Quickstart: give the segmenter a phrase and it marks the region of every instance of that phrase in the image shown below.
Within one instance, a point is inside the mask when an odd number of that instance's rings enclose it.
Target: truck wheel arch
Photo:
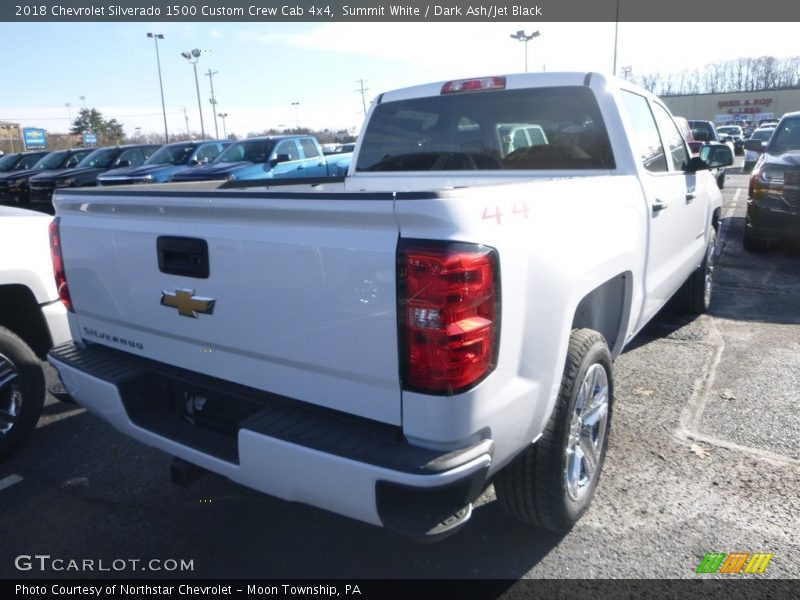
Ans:
[[[633,278],[631,272],[623,272],[603,283],[587,294],[583,298],[577,305],[571,326],[571,330],[582,329],[589,329],[600,333],[605,339],[614,358],[620,354],[625,340],[625,331],[631,311],[633,284]]]
[[[38,357],[43,359],[53,344],[47,325],[33,292],[23,285],[15,284],[0,285],[0,326],[7,328],[18,336],[35,352]]]

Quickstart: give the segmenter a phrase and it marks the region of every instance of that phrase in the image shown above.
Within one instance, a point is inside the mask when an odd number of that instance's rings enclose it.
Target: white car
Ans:
[[[730,140],[734,145],[734,153],[739,154],[743,153],[744,135],[742,127],[735,125],[722,125],[716,128],[721,139],[724,141]]]
[[[23,441],[35,427],[46,396],[45,383],[41,360],[52,346],[71,339],[65,307],[59,300],[48,242],[48,228],[52,220],[49,216],[26,210],[0,206],[0,458],[4,458]]]

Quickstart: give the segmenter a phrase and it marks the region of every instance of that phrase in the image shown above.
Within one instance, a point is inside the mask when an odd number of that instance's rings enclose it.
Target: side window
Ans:
[[[219,144],[207,144],[199,149],[196,155],[196,160],[201,162],[213,160],[220,152]]]
[[[292,161],[299,160],[299,154],[294,140],[284,140],[278,144],[275,151],[275,155],[285,154],[289,156],[289,160]]]
[[[668,172],[667,161],[655,121],[646,98],[628,91],[623,91],[623,105],[631,121],[632,129],[632,148],[647,171],[654,172]]]
[[[683,136],[665,108],[659,104],[654,103],[653,108],[654,114],[663,142],[666,146],[673,165],[673,170],[678,171],[685,171],[689,158]]]
[[[134,148],[125,151],[120,155],[117,162],[129,161],[130,166],[140,166],[145,159],[143,151],[139,148]]]
[[[308,159],[316,157],[320,154],[316,146],[312,140],[305,138],[300,140],[301,147],[304,155],[306,159]]]

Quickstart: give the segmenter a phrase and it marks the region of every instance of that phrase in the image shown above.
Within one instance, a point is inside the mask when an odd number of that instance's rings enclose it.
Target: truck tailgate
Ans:
[[[233,192],[223,197],[183,194],[98,193],[64,194],[56,201],[67,280],[76,312],[77,332],[86,342],[95,342],[250,387],[395,425],[401,422],[396,305],[396,250],[398,235],[391,198],[356,199]]]

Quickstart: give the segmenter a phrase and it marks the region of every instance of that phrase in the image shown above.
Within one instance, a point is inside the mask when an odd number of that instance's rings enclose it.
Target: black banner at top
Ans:
[[[0,20],[12,22],[192,22],[527,22],[660,22],[669,23],[692,22],[783,22],[800,20],[800,3],[783,0],[695,0],[427,0],[47,0],[13,0],[0,4]],[[665,32],[665,43],[688,43],[677,30]],[[708,38],[713,38],[720,32],[710,29]]]

